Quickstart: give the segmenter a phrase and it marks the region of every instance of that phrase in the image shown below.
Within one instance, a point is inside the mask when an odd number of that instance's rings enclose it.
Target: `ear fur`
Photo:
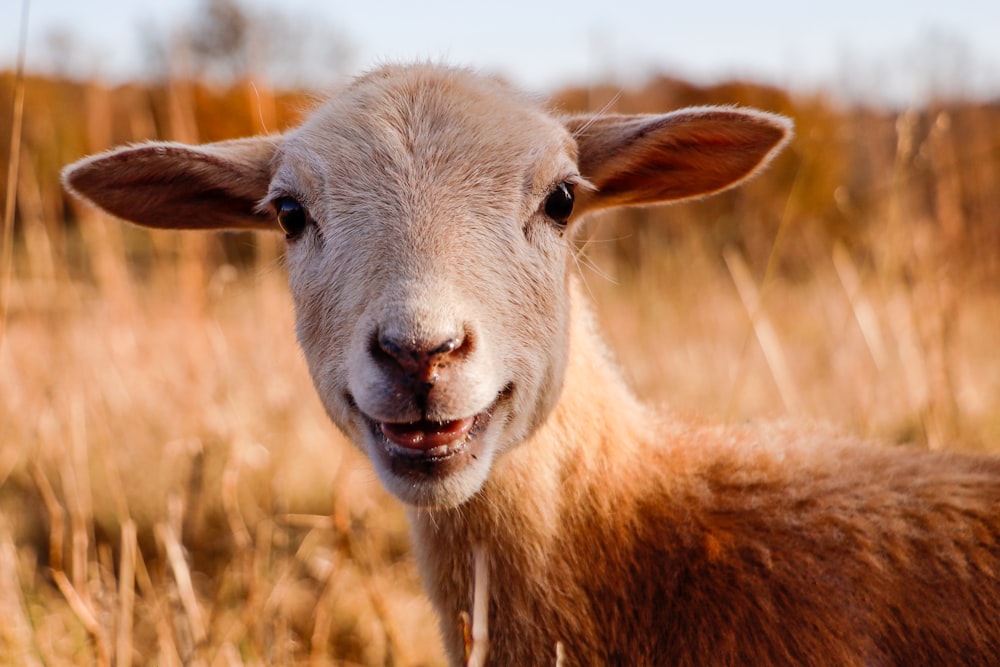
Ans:
[[[277,229],[273,217],[256,211],[257,204],[266,195],[271,176],[271,162],[281,137],[273,135],[193,146],[178,143],[154,142],[116,149],[80,160],[63,170],[63,182],[68,191],[118,217],[144,226],[174,229]]]
[[[581,116],[565,119],[564,123],[577,140],[581,175],[595,186],[595,190],[581,193],[578,209],[580,213],[609,207],[655,204],[700,197],[719,192],[742,182],[761,169],[785,146],[792,136],[792,122],[784,117],[756,110],[719,107],[693,107],[662,115],[629,115]]]

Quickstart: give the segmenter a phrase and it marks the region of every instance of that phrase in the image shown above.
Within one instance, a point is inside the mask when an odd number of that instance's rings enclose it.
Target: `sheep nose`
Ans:
[[[423,344],[410,340],[404,341],[381,332],[376,338],[378,348],[373,350],[375,356],[396,367],[409,379],[427,387],[433,386],[437,382],[442,371],[447,368],[459,352],[467,348],[467,339],[463,336],[451,336],[432,344]]]

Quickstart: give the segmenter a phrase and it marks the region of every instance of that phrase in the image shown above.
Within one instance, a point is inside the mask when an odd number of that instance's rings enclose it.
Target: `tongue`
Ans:
[[[439,423],[425,420],[406,424],[381,422],[380,427],[383,434],[388,440],[401,447],[417,450],[426,451],[463,440],[471,429],[475,421],[475,417]]]

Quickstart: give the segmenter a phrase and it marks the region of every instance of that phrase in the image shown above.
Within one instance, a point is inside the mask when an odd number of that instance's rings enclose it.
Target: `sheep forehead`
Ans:
[[[322,107],[293,135],[279,155],[280,173],[309,190],[331,187],[341,193],[361,193],[429,199],[464,198],[537,193],[574,170],[576,144],[561,124],[543,111],[535,101],[497,81],[459,70],[430,67],[386,68],[362,78]]]

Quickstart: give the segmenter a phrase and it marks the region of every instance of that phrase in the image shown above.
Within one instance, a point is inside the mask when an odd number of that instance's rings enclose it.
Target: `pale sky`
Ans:
[[[677,2],[673,0],[506,0],[480,3],[437,0],[357,0],[350,2],[315,0],[243,0],[244,5],[288,17],[288,38],[327,44],[325,34],[350,44],[349,71],[362,71],[382,61],[442,60],[502,74],[523,86],[541,93],[567,83],[583,83],[597,76],[633,82],[655,71],[707,82],[737,76],[799,88],[826,88],[912,101],[933,88],[1000,98],[1000,0],[844,0],[821,2],[782,0]],[[199,0],[162,0],[148,3],[128,0],[31,0],[27,60],[29,69],[68,68],[80,75],[97,75],[114,82],[138,75],[145,61],[143,41],[165,40],[181,25],[193,21]],[[22,0],[0,1],[0,67],[11,67],[18,41]],[[53,34],[70,39],[72,58],[54,47]],[[304,58],[303,72],[314,59]]]

